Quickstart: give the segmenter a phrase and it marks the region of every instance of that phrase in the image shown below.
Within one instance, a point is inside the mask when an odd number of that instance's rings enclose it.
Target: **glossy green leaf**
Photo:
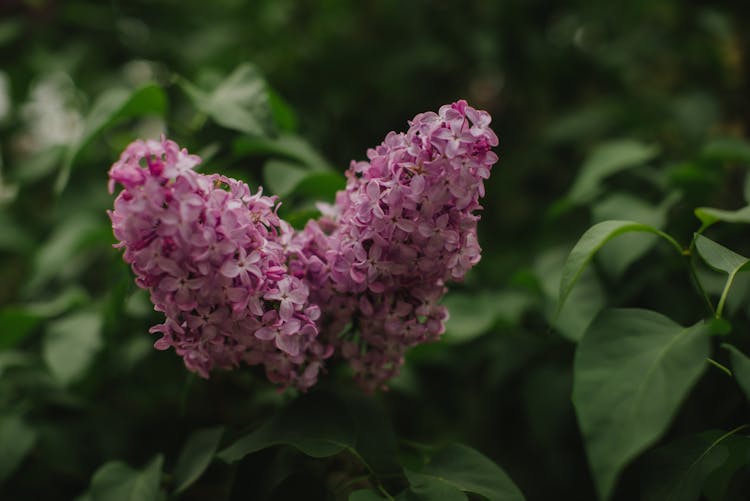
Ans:
[[[747,268],[747,266],[750,260],[713,241],[702,235],[695,234],[695,247],[699,254],[708,265],[717,270],[727,273],[728,277],[720,298],[719,303],[716,309],[716,316],[720,318],[729,292],[737,274]]]
[[[109,462],[98,469],[93,476],[89,493],[91,501],[159,501],[161,497],[160,487],[163,461],[163,457],[159,455],[154,458],[141,470],[137,470],[122,462],[118,461]]]
[[[730,351],[731,368],[735,379],[749,401],[750,399],[750,358],[734,346],[727,344],[723,344],[722,347]]]
[[[419,472],[406,471],[407,476],[413,488],[425,484],[426,479],[432,482],[436,481],[463,492],[478,494],[491,501],[500,501],[523,500],[524,496],[513,482],[501,468],[485,456],[474,449],[460,444],[451,444],[431,454],[429,460]]]
[[[567,198],[576,203],[585,203],[591,200],[598,192],[602,181],[609,176],[629,168],[644,164],[658,155],[659,151],[658,146],[645,144],[634,140],[625,139],[602,143],[591,152],[581,169],[575,182]]]
[[[270,133],[272,119],[267,86],[264,79],[255,66],[248,64],[241,64],[214,89],[207,92],[182,79],[178,82],[191,99],[197,108],[210,117],[221,126],[253,136],[266,136]]]
[[[224,427],[215,427],[211,428],[201,429],[192,433],[186,442],[178,458],[174,471],[174,490],[178,493],[186,489],[200,477],[208,467],[213,459],[224,431]]]
[[[651,226],[633,221],[612,220],[598,223],[587,230],[578,241],[568,256],[563,268],[559,291],[558,312],[562,309],[570,293],[586,267],[598,250],[611,240],[620,235],[633,232],[639,232],[652,233],[660,236],[670,242],[678,251],[682,252],[680,245],[670,236]]]
[[[714,493],[722,493],[726,491],[727,485],[736,471],[743,465],[742,460],[746,461],[750,460],[750,438],[736,434],[736,430],[729,432],[714,430],[683,438],[645,454],[641,466],[644,476],[643,494],[641,498],[645,501],[698,501],[709,479],[713,477],[711,488]],[[730,461],[733,455],[739,460]]]
[[[327,394],[311,394],[299,398],[293,402],[280,413],[251,433],[241,438],[218,453],[218,457],[228,463],[235,462],[254,452],[276,445],[289,445],[312,457],[326,457],[334,455],[347,448],[354,448],[356,439],[356,430],[345,407],[339,399]]]
[[[653,311],[633,309],[604,310],[593,322],[578,345],[574,365],[574,381],[573,400],[592,472],[599,496],[607,500],[613,492],[619,473],[638,455],[662,436],[682,402],[705,369],[710,347],[708,326],[703,323],[686,328]]]
[[[63,384],[70,384],[83,376],[103,344],[101,337],[102,320],[100,314],[93,312],[82,312],[69,315],[50,324],[45,335],[42,351],[43,358],[54,376]]]
[[[163,115],[166,109],[167,102],[165,93],[158,85],[151,83],[134,90],[130,90],[118,88],[108,90],[97,98],[85,120],[83,133],[79,139],[66,150],[60,172],[55,185],[55,189],[59,194],[67,184],[73,165],[84,148],[105,129],[123,120],[131,118],[152,115]]]
[[[37,434],[35,430],[28,425],[20,416],[13,414],[0,415],[0,484],[15,471],[34,446],[37,438]]]

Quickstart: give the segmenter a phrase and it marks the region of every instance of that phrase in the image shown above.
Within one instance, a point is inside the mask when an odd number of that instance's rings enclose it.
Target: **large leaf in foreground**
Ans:
[[[609,498],[624,467],[664,433],[681,403],[705,369],[710,347],[708,326],[702,323],[686,328],[655,312],[635,309],[613,309],[602,312],[593,322],[578,345],[575,359],[573,400],[599,496],[603,499]]]
[[[419,490],[436,482],[463,492],[478,494],[491,501],[520,500],[525,499],[523,495],[515,484],[499,466],[485,456],[474,449],[460,444],[451,444],[440,449],[431,455],[428,462],[419,472],[407,471],[407,476],[413,489]]]
[[[633,221],[610,220],[601,222],[591,227],[583,234],[570,253],[565,263],[560,284],[558,311],[562,310],[566,300],[581,275],[598,250],[602,248],[607,242],[620,235],[632,232],[643,232],[656,234],[667,240],[681,253],[681,246],[671,237],[665,233],[651,226]]]

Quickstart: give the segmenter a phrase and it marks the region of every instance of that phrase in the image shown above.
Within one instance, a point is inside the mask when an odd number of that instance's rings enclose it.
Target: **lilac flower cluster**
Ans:
[[[211,369],[236,367],[239,363],[262,364],[271,382],[306,389],[314,384],[325,360],[335,351],[351,365],[358,383],[369,392],[385,386],[386,381],[398,373],[407,348],[440,338],[449,312],[440,303],[447,282],[460,280],[481,258],[476,232],[480,199],[484,194],[484,184],[497,157],[490,149],[498,144],[487,114],[460,101],[414,117],[406,133],[389,132],[382,144],[368,151],[368,162],[351,162],[346,189],[337,194],[335,206],[320,205],[323,215],[298,233],[276,215],[276,198],[251,193],[246,184],[216,174],[204,175],[192,170],[201,160],[168,140],[132,143],[110,170],[110,192],[117,182],[123,186],[110,217],[126,262],[131,264],[140,286],[149,290],[156,310],[164,312],[167,321],[150,329],[163,335],[154,345],[159,349],[174,348],[188,368],[207,378]]]
[[[307,389],[315,383],[323,362],[332,352],[332,348],[319,342],[316,321],[320,315],[319,307],[310,302],[308,285],[288,272],[286,248],[292,237],[293,229],[277,217],[275,198],[252,193],[246,184],[224,176],[199,174],[192,169],[201,161],[169,140],[133,142],[110,169],[110,193],[118,182],[124,188],[116,199],[113,211],[109,211],[115,235],[124,249],[124,259],[133,267],[138,285],[149,290],[155,309],[164,313],[167,321],[150,329],[163,336],[154,344],[157,349],[174,348],[189,369],[207,378],[213,368],[232,368],[242,362],[263,365],[270,380],[281,385]]]
[[[389,133],[381,145],[368,151],[368,162],[353,162],[347,172],[347,188],[337,194],[335,207],[323,207],[324,215],[320,220],[310,222],[294,240],[297,252],[290,266],[291,273],[310,284],[312,301],[326,307],[319,323],[321,331],[350,364],[360,385],[367,390],[382,388],[387,380],[397,374],[407,348],[424,342],[435,341],[444,331],[448,312],[439,302],[446,290],[445,281],[462,279],[467,271],[480,260],[480,249],[476,234],[480,196],[484,195],[483,181],[498,158],[491,150],[499,141],[489,126],[491,118],[487,112],[476,110],[463,101],[441,107],[438,113],[429,112],[416,115],[406,133]]]

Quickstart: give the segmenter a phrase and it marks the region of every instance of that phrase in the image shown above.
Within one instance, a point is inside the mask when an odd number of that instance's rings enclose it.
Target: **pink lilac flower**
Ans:
[[[263,365],[269,380],[283,386],[292,385],[304,390],[314,384],[326,358],[331,354],[333,348],[320,342],[316,321],[320,314],[318,307],[310,302],[308,285],[299,278],[289,274],[287,267],[287,249],[292,248],[292,228],[277,217],[275,198],[252,193],[246,184],[217,174],[205,175],[192,170],[201,161],[170,140],[137,141],[128,146],[110,170],[110,193],[119,183],[123,188],[109,213],[118,243],[116,247],[124,248],[124,260],[132,266],[138,285],[149,290],[155,309],[164,313],[165,322],[151,328],[151,332],[161,334],[154,347],[161,350],[172,348],[182,357],[187,368],[207,378],[213,369],[234,368],[242,362]]]
[[[480,197],[484,195],[483,183],[498,158],[491,148],[498,145],[498,138],[489,127],[491,119],[487,112],[473,109],[463,100],[440,108],[439,113],[427,112],[416,115],[406,133],[389,133],[381,144],[367,152],[369,162],[352,162],[347,174],[347,188],[337,194],[335,207],[322,207],[323,217],[310,223],[294,239],[296,249],[290,262],[290,273],[310,286],[312,303],[325,306],[319,324],[320,331],[350,364],[359,383],[367,390],[383,388],[387,380],[397,374],[407,348],[425,342],[436,341],[444,331],[448,312],[439,302],[446,290],[445,282],[461,280],[469,269],[479,261],[481,252],[476,235]]]

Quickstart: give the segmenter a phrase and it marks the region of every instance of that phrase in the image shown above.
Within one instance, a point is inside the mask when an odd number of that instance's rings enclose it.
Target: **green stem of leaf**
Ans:
[[[704,300],[711,315],[716,315],[716,311],[710,298],[703,287],[697,275],[693,260],[694,252],[697,238],[708,226],[704,224],[699,229],[694,235],[688,249],[683,252],[687,259],[688,266],[692,280],[698,292]]]
[[[730,377],[733,377],[732,371],[722,364],[709,357],[707,359],[708,363],[714,366],[720,370],[725,373]]]
[[[704,300],[711,315],[716,315],[716,311],[710,298],[703,287],[697,275],[693,262],[692,252],[686,256],[688,262],[688,266],[690,273],[691,278],[694,285],[699,294]]]
[[[732,272],[729,276],[726,283],[721,295],[719,302],[716,309],[716,315],[715,313],[716,318],[721,318],[728,294],[729,291],[733,283],[733,281],[736,275],[736,272]]]

